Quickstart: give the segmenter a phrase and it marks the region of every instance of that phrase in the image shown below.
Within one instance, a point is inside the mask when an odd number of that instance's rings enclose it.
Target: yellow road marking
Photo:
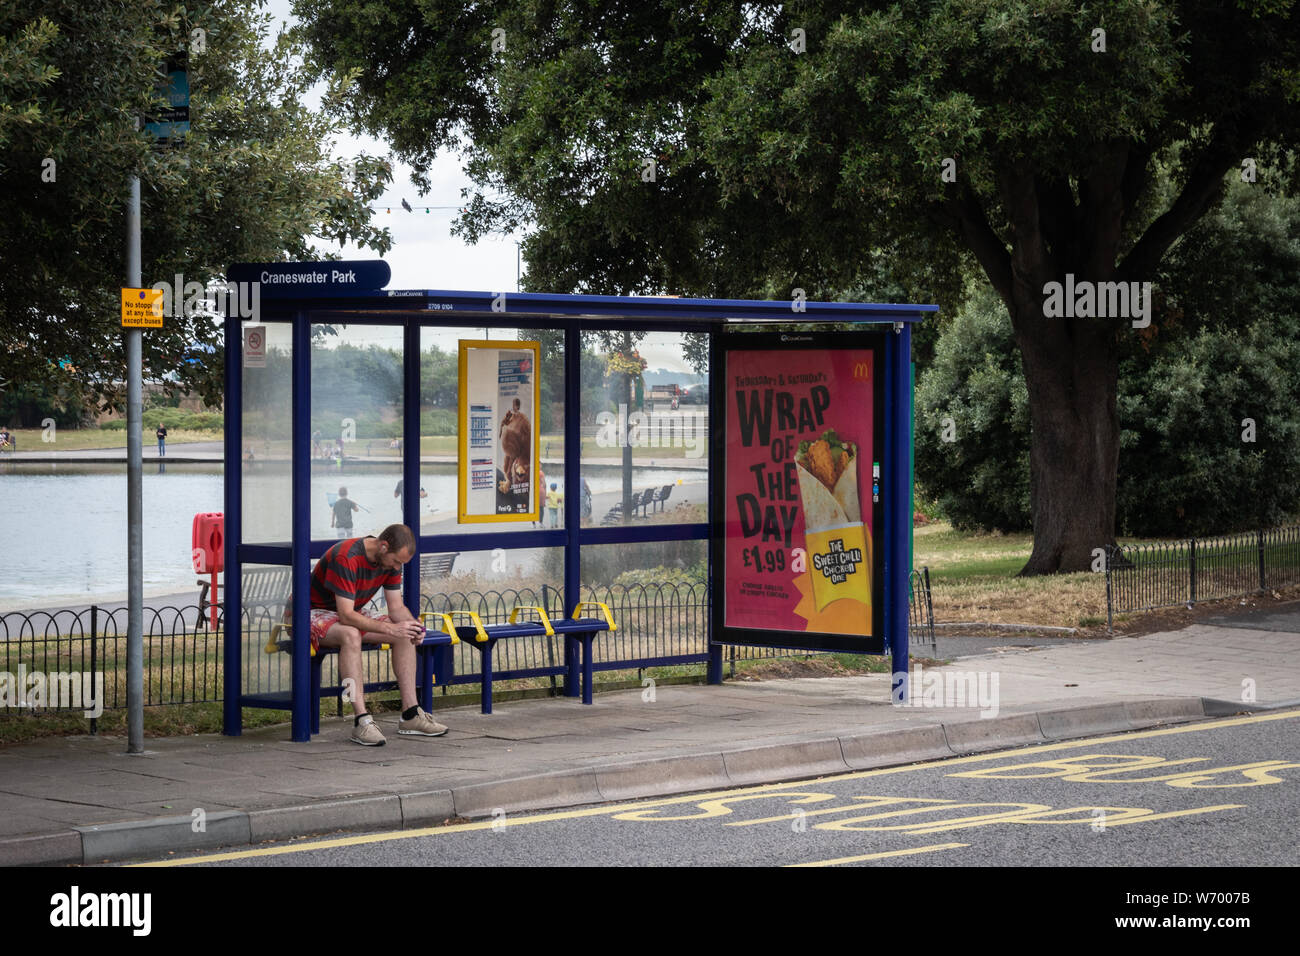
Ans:
[[[787,864],[788,868],[830,866],[893,857],[898,857],[970,846],[963,843],[947,843],[942,844],[869,854],[857,856],[838,858],[821,861]]]
[[[605,806],[501,818],[460,825],[397,831],[279,846],[136,864],[145,867],[194,865],[424,837],[456,834],[470,831],[612,815],[650,807],[694,803],[735,795],[807,787],[809,780],[753,786]],[[1300,709],[1245,717],[1222,719],[1147,731],[1129,732],[1102,737],[934,760],[929,762],[841,774],[818,778],[817,783],[831,783],[926,770],[1005,758],[1010,753],[1022,756],[1099,746],[1103,744],[1222,729],[1277,720],[1300,718]]]
[[[1142,823],[1191,815],[1208,813],[1239,808],[1245,805],[1232,805],[1228,804],[1204,807],[1171,812],[1155,813],[1145,816],[1137,816],[1116,821],[1102,820],[1106,829],[1113,827],[1137,823]]]

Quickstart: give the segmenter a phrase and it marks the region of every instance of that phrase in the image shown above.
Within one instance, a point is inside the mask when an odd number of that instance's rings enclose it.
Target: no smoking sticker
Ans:
[[[248,328],[244,334],[244,367],[255,367],[264,368],[266,364],[266,345],[264,328]]]

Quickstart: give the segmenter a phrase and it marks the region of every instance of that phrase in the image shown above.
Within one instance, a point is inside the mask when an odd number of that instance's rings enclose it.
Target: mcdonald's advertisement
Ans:
[[[867,651],[851,639],[880,638],[879,591],[873,528],[878,527],[881,393],[879,351],[869,348],[729,349],[725,361],[725,472],[723,498],[724,628],[777,633],[737,642]]]

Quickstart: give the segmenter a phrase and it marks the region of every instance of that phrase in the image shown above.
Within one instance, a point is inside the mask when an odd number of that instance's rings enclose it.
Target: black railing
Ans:
[[[1237,534],[1160,543],[1110,546],[1106,550],[1107,621],[1113,627],[1113,615],[1241,596],[1300,583],[1300,524]]]
[[[125,708],[127,609],[92,606],[84,609],[0,614],[0,671],[16,675],[21,667],[29,674],[80,673],[95,681],[93,691],[105,710]],[[594,644],[594,669],[602,671],[703,663],[708,660],[709,599],[706,585],[639,585],[582,588],[582,599],[608,604],[619,627]],[[222,624],[212,630],[207,606],[189,605],[145,608],[144,615],[145,705],[219,703],[223,696]],[[271,641],[272,628],[282,620],[283,600],[243,607],[241,631],[244,693],[287,692],[291,683],[289,656]],[[504,623],[515,606],[540,605],[554,618],[567,615],[560,590],[546,586],[537,591],[529,588],[480,591],[451,591],[421,595],[422,612],[474,610],[485,624]],[[494,652],[494,677],[504,680],[527,677],[546,679],[553,691],[564,669],[564,638],[540,636],[499,642]],[[934,643],[928,569],[911,573],[909,617],[913,643]],[[475,684],[481,680],[481,656],[466,642],[455,647],[454,684]],[[731,646],[727,652],[733,668],[737,659],[807,657],[813,653],[768,648]],[[387,654],[366,654],[365,684],[395,681]],[[337,655],[330,655],[323,663],[322,682],[327,686],[338,686]]]

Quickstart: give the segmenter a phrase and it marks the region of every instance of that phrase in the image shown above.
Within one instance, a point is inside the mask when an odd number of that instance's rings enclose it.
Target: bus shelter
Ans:
[[[631,549],[673,545],[705,567],[703,643],[688,652],[631,644],[595,665],[600,670],[706,662],[708,683],[721,683],[726,646],[883,653],[907,662],[911,510],[911,328],[937,306],[385,289],[391,274],[383,261],[233,265],[225,328],[224,733],[240,735],[243,707],[291,710],[293,741],[310,740],[313,702],[308,624],[312,565],[346,530],[325,525],[347,484],[370,489],[361,525],[375,529],[400,521],[416,532],[417,554],[403,569],[403,599],[414,613],[451,607],[440,590],[457,558],[476,580],[502,578],[492,610],[506,615],[514,604],[541,604],[559,618],[595,593],[594,566],[614,570]],[[707,388],[644,383],[636,344],[649,336],[683,349],[707,367]],[[574,644],[567,640],[557,658],[498,672],[497,678],[551,675],[570,697],[578,693]],[[265,632],[281,620],[293,623],[286,653],[273,654]],[[278,610],[265,615],[268,577],[288,585]],[[366,417],[372,390],[386,395],[386,415]],[[365,349],[342,341],[360,329],[369,337]],[[526,570],[536,588],[510,587]]]

